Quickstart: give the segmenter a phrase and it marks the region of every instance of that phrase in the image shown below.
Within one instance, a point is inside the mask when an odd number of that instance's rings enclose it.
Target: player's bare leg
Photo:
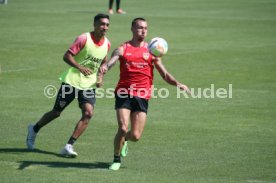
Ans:
[[[122,147],[125,140],[125,136],[128,131],[128,124],[131,112],[129,109],[117,109],[117,115],[118,129],[114,139],[114,160],[109,169],[114,170],[118,170],[120,167],[121,160],[120,156]]]
[[[114,154],[119,156],[120,154],[121,149],[124,142],[125,135],[127,134],[128,130],[128,125],[131,112],[129,109],[118,109],[117,112],[118,130],[114,140]]]
[[[72,135],[63,149],[62,148],[61,154],[67,156],[72,157],[76,157],[78,154],[74,151],[73,146],[73,145],[77,139],[78,139],[88,126],[89,122],[93,115],[93,107],[91,104],[87,103],[86,103],[82,105],[82,116],[80,120],[78,122],[75,127],[75,129]]]
[[[120,152],[122,157],[126,157],[128,153],[128,140],[133,141],[137,141],[141,138],[144,128],[146,121],[146,113],[142,112],[135,112],[131,113],[131,130],[127,132],[127,133],[125,137],[125,142],[124,140],[122,148]]]
[[[73,137],[77,139],[85,130],[88,126],[89,122],[93,115],[93,106],[91,104],[87,103],[85,103],[84,105],[83,103],[82,110],[82,116],[78,123],[77,124],[73,133],[72,136]]]
[[[128,113],[123,111],[117,110],[117,115],[119,126],[119,128],[114,141],[114,161],[112,165],[111,164],[110,169],[114,170],[118,170],[120,167],[121,162],[120,157],[121,151],[125,141],[125,139],[132,141],[138,141],[141,137],[146,123],[146,119],[147,115],[145,112],[134,112],[130,113],[130,110]],[[128,131],[128,118],[130,114],[131,122],[131,129],[132,130]]]
[[[127,140],[134,141],[138,141],[141,137],[146,123],[147,113],[138,111],[136,112],[131,113],[131,130],[127,132],[126,137]]]

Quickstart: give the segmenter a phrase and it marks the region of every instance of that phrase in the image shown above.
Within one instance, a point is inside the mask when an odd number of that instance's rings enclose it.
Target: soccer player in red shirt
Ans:
[[[166,82],[188,92],[190,92],[187,86],[179,82],[167,71],[162,62],[160,57],[156,57],[150,54],[148,48],[148,44],[144,40],[147,35],[147,21],[143,18],[135,18],[132,22],[131,29],[133,36],[131,40],[124,43],[112,52],[111,59],[100,67],[100,73],[106,73],[119,59],[120,63],[120,78],[115,91],[115,107],[117,115],[118,125],[118,130],[114,140],[114,160],[109,169],[114,170],[118,170],[121,165],[121,156],[126,156],[127,152],[127,141],[138,141],[142,134],[146,121],[148,105],[148,101],[151,96],[151,91],[153,79],[153,70],[155,66],[159,73]],[[131,127],[128,131],[129,118],[131,122]]]

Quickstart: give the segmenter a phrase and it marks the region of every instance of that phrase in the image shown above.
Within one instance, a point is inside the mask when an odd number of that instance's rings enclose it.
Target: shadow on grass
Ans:
[[[21,170],[23,170],[28,167],[34,165],[43,165],[48,167],[57,168],[78,168],[95,169],[105,169],[107,170],[109,166],[109,163],[103,162],[87,163],[83,163],[65,162],[54,162],[36,161],[19,161],[20,165],[18,169]]]
[[[0,148],[0,153],[37,153],[46,154],[58,156],[60,157],[60,154],[53,152],[43,150],[37,149],[30,150],[25,148]]]
[[[110,163],[102,162],[89,163],[85,163],[65,162],[58,162],[36,161],[19,161],[20,164],[18,169],[21,170],[33,165],[42,165],[55,168],[78,168],[97,169],[108,169]],[[31,150],[24,148],[0,148],[0,153],[39,153],[43,154],[54,155],[58,157],[65,158],[69,159],[69,157],[66,157],[54,152],[47,151],[38,149]]]

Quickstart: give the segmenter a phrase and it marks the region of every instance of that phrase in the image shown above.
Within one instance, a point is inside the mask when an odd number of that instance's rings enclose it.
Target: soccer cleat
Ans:
[[[60,154],[66,157],[69,157],[74,158],[78,155],[77,152],[75,152],[72,145],[70,144],[66,144],[64,148],[61,150]]]
[[[26,141],[27,148],[31,150],[34,149],[35,139],[37,134],[34,132],[33,127],[35,125],[30,124],[28,127],[28,132],[27,136]]]
[[[112,9],[109,9],[108,12],[110,14],[114,14]]]
[[[121,9],[118,9],[117,12],[119,14],[126,14],[126,12]]]
[[[121,155],[122,157],[126,157],[128,152],[128,148],[127,141],[125,141],[121,150]]]
[[[110,165],[109,169],[112,170],[119,170],[119,169],[121,165],[122,164],[118,162],[114,162]]]

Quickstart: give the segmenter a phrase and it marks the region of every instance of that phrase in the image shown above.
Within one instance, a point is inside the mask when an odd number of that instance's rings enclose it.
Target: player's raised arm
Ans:
[[[100,67],[100,72],[104,74],[110,69],[111,69],[112,66],[115,65],[116,61],[120,58],[119,57],[123,55],[123,52],[124,50],[122,46],[118,47],[120,48],[115,49],[112,53],[111,58]]]
[[[163,64],[162,65],[162,61],[160,57],[156,57],[156,60],[154,62],[156,68],[163,79],[164,80],[168,83],[168,84],[173,85],[189,93],[190,93],[190,92],[189,88],[185,85],[176,80],[167,70]]]

